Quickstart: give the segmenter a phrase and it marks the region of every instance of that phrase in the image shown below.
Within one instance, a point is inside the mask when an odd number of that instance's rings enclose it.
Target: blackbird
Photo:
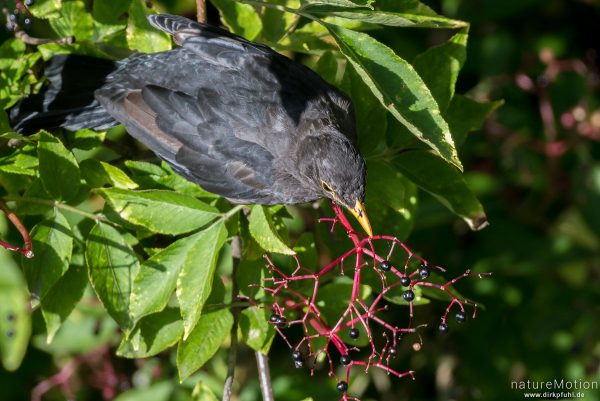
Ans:
[[[21,101],[10,113],[15,130],[26,133],[42,128],[62,127],[71,130],[86,128],[102,130],[121,123],[131,135],[172,166],[174,170],[202,187],[235,203],[250,204],[294,204],[329,198],[348,209],[357,219],[369,236],[373,234],[364,207],[366,166],[356,146],[355,116],[352,104],[344,94],[327,83],[309,68],[278,53],[265,45],[249,41],[219,28],[169,14],[147,16],[153,26],[172,35],[178,47],[173,50],[150,54],[134,54],[120,61],[101,60],[85,56],[62,55],[51,58],[44,72],[50,84],[44,92]]]

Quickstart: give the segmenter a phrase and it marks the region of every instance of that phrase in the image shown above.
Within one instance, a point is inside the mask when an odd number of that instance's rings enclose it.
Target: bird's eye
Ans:
[[[330,193],[333,193],[333,190],[330,185],[323,181],[322,182],[322,188],[326,191]]]

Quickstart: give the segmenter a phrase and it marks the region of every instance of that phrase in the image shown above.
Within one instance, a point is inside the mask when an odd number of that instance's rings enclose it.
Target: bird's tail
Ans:
[[[102,107],[94,96],[94,91],[104,84],[107,76],[117,68],[117,62],[79,55],[58,55],[49,60],[45,68],[44,73],[49,85],[39,93],[22,100],[10,110],[9,115],[14,131],[30,134],[36,132],[40,129],[49,129],[61,127],[74,131],[84,128],[103,130],[118,124]]]

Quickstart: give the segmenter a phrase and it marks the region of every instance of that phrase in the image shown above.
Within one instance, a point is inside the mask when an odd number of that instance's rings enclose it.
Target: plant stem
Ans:
[[[223,401],[229,401],[231,400],[237,354],[238,336],[237,337],[239,316],[241,309],[238,307],[233,307],[232,312],[234,320],[230,335],[231,339],[231,344],[228,359],[228,367],[227,376],[224,384]],[[241,240],[239,236],[235,236],[232,240],[232,256],[233,260],[232,279],[232,302],[237,302],[239,295],[239,290],[236,279],[237,271],[241,254]]]
[[[25,244],[25,248],[21,248],[5,242],[0,240],[0,246],[1,246],[9,250],[16,251],[28,258],[34,257],[31,241],[28,230],[23,224],[15,213],[8,207],[4,201],[0,200],[0,209],[2,209],[8,218],[11,222],[17,229],[21,235]]]
[[[197,8],[197,21],[203,23],[207,23],[206,6],[205,0],[196,0]]]
[[[268,361],[268,357],[259,351],[255,351],[255,355],[257,363],[260,387],[261,388],[262,396],[263,401],[274,401],[271,382],[270,371]]]

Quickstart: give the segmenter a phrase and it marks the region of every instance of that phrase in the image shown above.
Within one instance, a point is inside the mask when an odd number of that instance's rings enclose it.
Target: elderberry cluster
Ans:
[[[35,4],[35,0],[18,0],[15,5],[15,8],[10,12],[4,10],[7,17],[6,23],[5,27],[7,31],[12,32],[18,31],[20,26],[24,27],[26,29],[30,28],[33,24],[33,18],[27,9]]]
[[[269,321],[292,350],[292,360],[296,368],[308,367],[314,374],[314,365],[322,361],[329,364],[329,375],[336,379],[336,389],[343,394],[341,401],[359,400],[348,395],[352,367],[360,367],[367,371],[370,367],[378,368],[398,377],[414,376],[412,371],[400,372],[390,366],[391,360],[399,354],[399,344],[404,336],[412,333],[418,335],[417,329],[424,326],[412,327],[413,307],[421,288],[442,291],[450,300],[437,328],[442,333],[448,333],[447,317],[454,307],[456,320],[461,324],[467,320],[465,305],[472,304],[475,318],[476,305],[456,294],[452,286],[456,281],[469,276],[483,277],[488,273],[472,273],[468,270],[454,279],[441,283],[439,276],[433,281],[433,270],[444,273],[443,267],[433,265],[413,252],[395,237],[382,235],[362,238],[355,232],[339,207],[332,205],[336,214],[334,218],[320,219],[332,223],[332,229],[339,223],[352,241],[353,247],[322,268],[316,270],[303,266],[295,257],[296,267],[291,273],[287,273],[266,256],[266,266],[270,273],[261,286],[273,299],[273,303],[266,307],[273,311]],[[335,316],[323,312],[320,288],[341,274],[352,276],[352,292],[341,315]],[[390,307],[387,303],[397,293],[408,306],[408,324],[400,327],[386,320],[382,313]],[[304,336],[298,341],[291,342],[286,329],[300,325]],[[369,355],[365,358],[359,356],[359,339],[365,335],[368,339]],[[368,284],[375,292],[369,297],[361,297],[360,290],[365,280],[370,280]],[[422,346],[422,341],[412,343],[412,349],[417,352]],[[334,355],[341,366],[342,374],[334,367]],[[394,263],[398,258],[398,254],[402,255],[402,264]],[[353,267],[351,273],[347,267],[348,263]]]

